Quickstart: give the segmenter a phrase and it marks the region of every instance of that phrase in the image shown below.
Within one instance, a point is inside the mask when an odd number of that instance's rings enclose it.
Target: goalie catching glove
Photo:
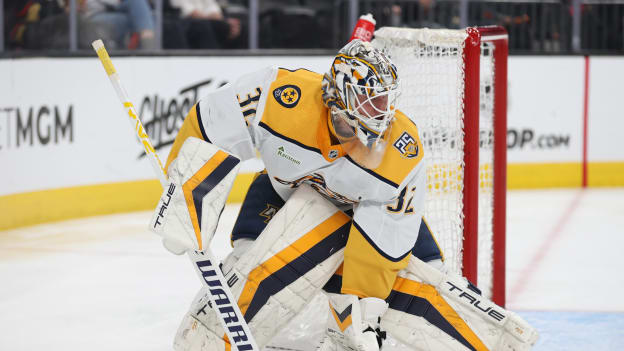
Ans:
[[[174,254],[181,254],[188,250],[202,251],[208,247],[216,229],[218,221],[235,178],[238,171],[240,160],[212,144],[203,141],[197,138],[190,137],[184,143],[176,159],[170,164],[168,172],[170,183],[166,186],[150,223],[150,230],[163,237],[163,245]]]

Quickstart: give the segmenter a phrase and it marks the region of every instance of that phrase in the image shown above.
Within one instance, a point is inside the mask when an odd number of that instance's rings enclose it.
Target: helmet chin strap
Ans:
[[[332,106],[330,113],[330,129],[334,135],[340,139],[346,140],[347,139],[352,139],[357,137],[357,120],[351,118],[346,109],[341,109],[336,106]],[[343,123],[349,128],[350,135],[346,135],[345,133],[341,133],[341,127],[337,124],[340,124]]]
[[[372,129],[366,125],[362,119],[355,116],[347,109],[338,109],[336,106],[331,109],[332,118],[338,118],[343,120],[347,125],[353,129],[354,137],[358,137],[363,144],[369,148],[371,148],[381,140],[388,127],[390,118],[385,119],[379,123],[385,125],[382,131],[379,132]]]
[[[370,131],[366,134],[366,144],[365,144],[369,149],[373,148],[375,144],[377,144],[382,137],[383,133],[374,133]],[[359,132],[363,133],[360,128]]]
[[[365,145],[369,148],[373,148],[374,145],[378,142],[379,138],[379,136],[375,137],[372,137],[374,138],[368,137],[367,141],[367,145]]]
[[[381,133],[375,133],[368,129],[365,132],[360,125],[360,120],[356,117],[350,115],[347,110],[332,106],[329,117],[330,131],[340,141],[344,151],[357,163],[363,167],[369,169],[374,169],[380,164],[383,157],[386,146],[384,136],[387,129]],[[346,130],[348,127],[350,135],[344,135],[340,130]]]

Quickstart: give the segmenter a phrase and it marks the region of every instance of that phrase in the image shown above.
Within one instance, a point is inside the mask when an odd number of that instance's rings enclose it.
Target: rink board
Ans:
[[[0,154],[6,171],[0,173],[0,229],[60,219],[151,208],[157,200],[160,191],[131,127],[98,60],[94,58],[37,58],[0,60]],[[618,95],[617,83],[624,80],[624,57],[599,57],[590,59],[589,84],[585,85],[585,59],[579,56],[557,57],[510,57],[509,59],[508,146],[508,183],[510,188],[569,187],[580,186],[582,181],[584,94],[589,91],[587,150],[588,184],[598,186],[624,186],[624,141],[619,135],[624,128],[624,119],[617,118],[624,102]],[[187,111],[202,95],[248,72],[272,65],[293,69],[303,67],[322,73],[332,60],[327,56],[249,56],[238,57],[113,57],[114,63],[160,157],[164,160]],[[254,172],[263,168],[259,159],[244,164],[230,201],[240,201]]]

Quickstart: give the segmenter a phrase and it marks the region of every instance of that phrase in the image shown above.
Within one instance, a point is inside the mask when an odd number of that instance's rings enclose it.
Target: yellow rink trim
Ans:
[[[74,218],[154,209],[162,192],[161,186],[157,180],[134,181],[72,187],[0,196],[0,230]],[[508,189],[529,189],[563,187],[580,187],[582,183],[582,165],[579,161],[569,163],[514,163],[508,165],[507,174]],[[593,187],[624,186],[624,162],[593,162],[588,164],[588,186]],[[255,173],[242,173],[237,176],[227,201],[230,203],[241,202]]]
[[[509,164],[507,170],[507,182],[508,189],[530,189],[543,188],[578,187],[582,186],[582,163],[578,162],[572,162],[568,163],[517,163]],[[587,167],[588,181],[588,186],[592,187],[617,186],[624,186],[624,162],[590,162]]]
[[[582,163],[553,163],[549,164],[537,163],[521,163],[519,164],[509,164],[507,170],[507,183],[508,189],[524,189],[562,187],[580,187],[582,184]]]
[[[593,162],[588,164],[588,186],[596,187],[607,186],[624,186],[624,162]]]
[[[0,230],[4,230],[19,227],[74,218],[88,217],[92,216],[154,209],[163,191],[158,180],[135,181],[72,187],[0,196]],[[237,176],[227,202],[231,203],[242,202],[255,173],[244,173]]]

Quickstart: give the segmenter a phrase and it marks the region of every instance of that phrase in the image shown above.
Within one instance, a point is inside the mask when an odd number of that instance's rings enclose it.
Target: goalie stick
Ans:
[[[209,247],[202,251],[186,250],[203,285],[208,292],[209,299],[231,344],[236,346],[239,351],[260,351],[231,291]],[[156,153],[129,97],[125,90],[102,41],[98,39],[91,44],[96,52],[127,114],[139,140],[143,147],[149,159],[153,169],[163,188],[167,187],[168,183],[162,163]]]

